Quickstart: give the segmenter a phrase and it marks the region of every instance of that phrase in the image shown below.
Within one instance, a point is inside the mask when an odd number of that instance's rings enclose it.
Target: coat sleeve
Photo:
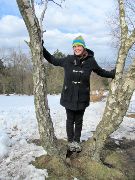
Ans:
[[[55,66],[59,66],[64,67],[64,66],[66,59],[67,58],[56,58],[47,51],[44,47],[43,45],[43,55],[44,57],[47,61]]]
[[[93,60],[93,72],[94,72],[100,76],[103,77],[110,78],[114,79],[115,78],[115,74],[116,70],[114,69],[110,71],[107,71],[101,68],[97,63],[94,57]]]

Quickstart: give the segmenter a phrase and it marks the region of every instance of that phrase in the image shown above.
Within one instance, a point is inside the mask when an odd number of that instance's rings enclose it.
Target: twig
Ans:
[[[51,1],[60,7],[62,7],[61,4],[57,3],[53,0],[49,0],[47,1]]]
[[[48,1],[49,0],[45,0],[44,3],[42,0],[42,2],[44,5],[43,11],[42,11],[40,19],[40,23],[41,33],[41,37],[43,40],[43,35],[44,31],[43,30],[43,23],[42,25],[44,17],[44,16],[47,9]]]
[[[29,42],[25,40],[24,41],[30,48],[30,42]]]
[[[133,13],[135,13],[135,7],[134,3],[130,3],[130,2],[126,0],[126,4],[129,9],[132,10]]]
[[[133,29],[135,29],[135,26],[130,17],[127,15],[127,20],[128,18],[129,22]]]
[[[42,40],[43,38],[43,33],[46,32],[46,31],[47,30],[43,31],[43,25],[42,25],[45,13],[47,9],[48,2],[51,1],[60,7],[62,7],[61,4],[57,3],[53,0],[41,0],[41,4],[44,5],[43,12],[42,10],[40,21],[41,34]],[[32,1],[34,0],[30,0]]]

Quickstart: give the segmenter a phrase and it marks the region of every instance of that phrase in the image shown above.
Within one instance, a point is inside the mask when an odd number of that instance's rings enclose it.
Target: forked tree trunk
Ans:
[[[104,146],[105,142],[111,133],[117,130],[123,119],[127,111],[131,97],[135,88],[135,58],[132,65],[125,77],[123,76],[123,72],[126,58],[129,50],[135,42],[135,29],[129,37],[128,34],[128,28],[125,19],[125,14],[123,0],[119,0],[120,14],[121,36],[121,45],[118,56],[116,70],[116,75],[114,80],[112,81],[109,95],[107,101],[106,107],[101,121],[97,127],[94,135],[91,140],[87,142],[87,146],[82,153],[89,155],[96,160],[100,160],[100,154]],[[30,38],[30,43],[29,45],[31,49],[33,62],[33,71],[34,89],[35,107],[38,124],[39,128],[40,138],[41,138],[43,147],[45,148],[50,155],[58,155],[59,153],[58,148],[56,144],[57,142],[54,133],[53,125],[51,120],[50,115],[47,99],[46,84],[46,78],[45,74],[46,74],[43,63],[43,58],[41,40],[42,35],[38,20],[35,15],[35,13],[32,8],[32,6],[28,0],[17,0],[18,5],[28,30]]]
[[[26,25],[27,29],[29,33],[30,41],[29,45],[31,50],[32,55],[33,67],[33,74],[34,90],[34,94],[35,110],[38,123],[38,127],[41,141],[44,148],[50,155],[58,154],[58,151],[56,145],[56,138],[54,134],[54,130],[52,122],[50,115],[50,111],[48,106],[47,95],[46,80],[46,76],[45,67],[43,63],[43,55],[42,46],[41,42],[42,42],[41,38],[42,36],[40,27],[39,22],[33,11],[32,6],[28,0],[17,0],[17,3],[22,16]]]

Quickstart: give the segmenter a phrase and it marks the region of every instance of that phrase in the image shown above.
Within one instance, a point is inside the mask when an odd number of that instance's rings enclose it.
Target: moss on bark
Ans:
[[[32,164],[38,168],[45,169],[47,169],[49,175],[48,179],[59,180],[73,180],[75,176],[77,178],[80,180],[91,180],[95,179],[100,180],[130,180],[134,179],[135,175],[134,169],[135,167],[135,141],[126,140],[120,141],[119,140],[119,145],[116,144],[114,140],[110,139],[112,140],[109,140],[104,149],[102,155],[102,161],[98,162],[91,160],[91,158],[87,155],[82,154],[84,153],[77,154],[73,154],[68,161],[58,158],[60,157],[54,156],[52,157],[48,155],[43,156],[36,158],[36,159]]]

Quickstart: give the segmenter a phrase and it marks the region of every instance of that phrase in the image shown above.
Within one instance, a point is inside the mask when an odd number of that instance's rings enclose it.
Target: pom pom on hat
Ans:
[[[76,45],[80,45],[84,47],[85,48],[86,47],[85,42],[82,36],[80,36],[76,37],[73,41],[72,46],[74,47]]]

